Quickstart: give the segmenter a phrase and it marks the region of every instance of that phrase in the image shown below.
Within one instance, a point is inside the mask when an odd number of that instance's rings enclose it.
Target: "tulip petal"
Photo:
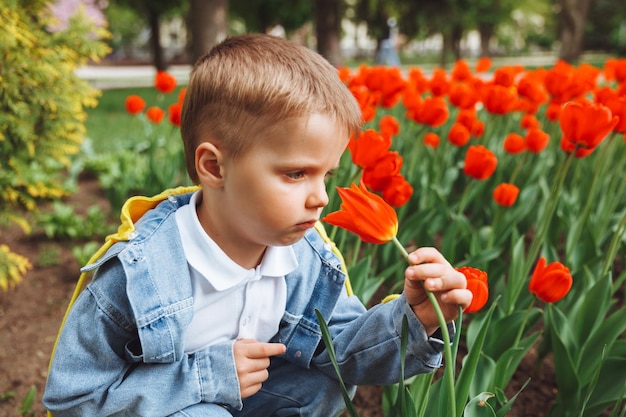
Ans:
[[[397,214],[393,208],[385,202],[383,198],[376,194],[369,192],[362,183],[359,187],[353,183],[350,188],[337,188],[339,194],[342,201],[339,211],[328,214],[322,220],[328,223],[348,230],[358,235],[361,240],[368,243],[379,244],[388,242],[396,236],[398,229],[398,221]]]

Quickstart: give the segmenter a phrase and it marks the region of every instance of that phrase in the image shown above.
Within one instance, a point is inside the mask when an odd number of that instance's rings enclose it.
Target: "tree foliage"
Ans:
[[[583,46],[585,49],[613,51],[621,55],[626,55],[626,0],[595,0],[591,2],[588,19],[588,23],[585,27]]]
[[[271,27],[280,24],[288,32],[295,30],[301,27],[306,23],[311,21],[313,17],[313,2],[306,0],[292,0],[288,1],[280,0],[229,0],[231,14],[237,17],[244,21],[248,31],[260,32],[264,32]]]
[[[154,66],[159,70],[166,70],[167,64],[161,43],[161,20],[166,16],[183,13],[183,9],[187,2],[182,0],[110,0],[113,7],[117,6],[115,11],[126,11],[133,10],[141,20],[143,24],[148,25],[150,32],[150,48]]]
[[[71,19],[67,30],[52,32],[48,29],[52,18],[48,11],[48,0],[11,0],[0,4],[0,49],[3,55],[0,65],[0,223],[15,222],[28,232],[28,223],[18,213],[35,210],[39,201],[62,197],[66,192],[62,184],[61,172],[70,165],[70,156],[79,152],[85,133],[86,106],[96,106],[98,91],[72,73],[76,68],[101,57],[108,52],[107,46],[100,40],[107,32],[93,26],[85,16],[77,15]],[[15,284],[25,272],[27,262],[4,246],[0,252],[0,288],[5,289]]]

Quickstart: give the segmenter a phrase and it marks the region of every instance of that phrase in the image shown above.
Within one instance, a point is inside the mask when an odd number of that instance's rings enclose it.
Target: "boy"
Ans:
[[[420,282],[438,295],[447,321],[454,319],[458,305],[467,306],[472,299],[464,278],[433,248],[420,248],[410,256],[415,265],[407,268],[404,293],[400,298],[367,311],[358,299],[346,293],[340,261],[314,227],[328,201],[324,179],[338,165],[350,135],[360,129],[361,117],[358,105],[331,65],[311,50],[268,35],[246,35],[227,39],[199,60],[192,71],[183,107],[181,128],[189,176],[201,188],[193,193],[170,195],[159,204],[150,199],[130,201],[123,210],[130,241],[115,243],[104,256],[84,270],[97,270],[91,283],[76,300],[65,322],[51,366],[43,402],[55,416],[334,416],[344,408],[341,392],[314,314],[316,308],[328,320],[342,374],[348,384],[387,384],[399,381],[399,334],[403,316],[408,315],[411,329],[406,374],[432,371],[441,363],[441,341],[431,337],[439,323]]]

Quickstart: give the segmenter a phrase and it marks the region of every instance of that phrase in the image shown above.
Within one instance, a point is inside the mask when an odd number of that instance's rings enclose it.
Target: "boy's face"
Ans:
[[[229,255],[228,248],[248,250],[263,249],[269,245],[275,246],[290,245],[302,238],[307,229],[312,228],[328,202],[325,179],[337,166],[348,142],[347,133],[330,118],[319,113],[309,117],[295,118],[282,122],[260,137],[256,143],[237,159],[225,157],[222,163],[222,184],[217,195],[220,201],[215,213],[209,213],[209,217],[218,215],[213,223],[220,229],[221,238],[216,240]]]

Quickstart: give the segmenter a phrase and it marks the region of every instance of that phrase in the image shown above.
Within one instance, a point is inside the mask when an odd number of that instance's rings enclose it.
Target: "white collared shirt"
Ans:
[[[196,205],[200,190],[192,196],[189,204],[177,209],[175,216],[191,277],[194,301],[194,315],[185,335],[185,351],[190,353],[210,345],[235,339],[252,338],[266,343],[276,333],[286,305],[286,290],[285,275],[295,270],[298,264],[292,246],[278,247],[268,246],[261,262],[256,268],[245,269],[229,258],[204,230],[199,221],[196,210]]]

